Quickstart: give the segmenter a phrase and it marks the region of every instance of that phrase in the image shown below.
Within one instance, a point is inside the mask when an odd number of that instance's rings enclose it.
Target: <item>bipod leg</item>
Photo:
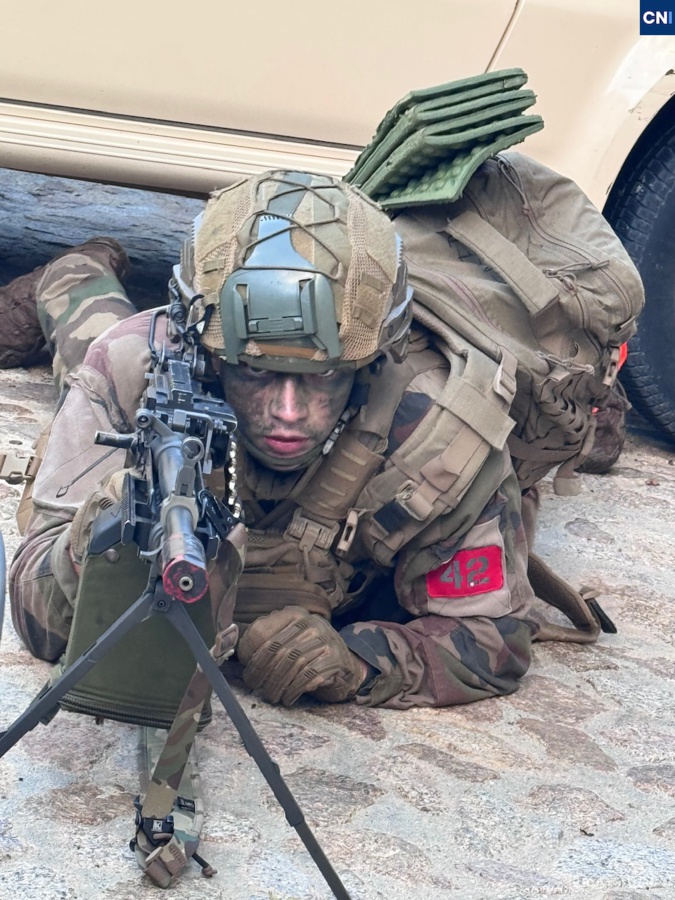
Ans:
[[[151,614],[154,602],[157,577],[154,568],[145,591],[131,607],[99,637],[97,641],[78,658],[58,679],[48,690],[42,692],[6,731],[0,732],[0,758],[29,731],[33,729],[44,717],[48,717],[56,710],[61,699],[88,674],[91,669],[138,624],[145,620]]]
[[[172,600],[165,612],[170,622],[186,641],[242,739],[245,748],[257,765],[284,811],[288,823],[295,829],[337,900],[351,900],[350,896],[305,820],[298,804],[280,773],[278,765],[272,760],[249,719],[234,694],[229,684],[210,653],[199,632],[181,602]]]

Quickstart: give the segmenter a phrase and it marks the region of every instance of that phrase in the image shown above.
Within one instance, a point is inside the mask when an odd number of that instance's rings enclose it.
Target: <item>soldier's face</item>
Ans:
[[[331,433],[347,403],[354,380],[354,372],[336,370],[323,374],[292,374],[267,371],[241,363],[237,365],[222,364],[221,375],[227,401],[231,404],[238,419],[238,431],[248,443],[266,455],[286,464],[305,455],[323,444]]]

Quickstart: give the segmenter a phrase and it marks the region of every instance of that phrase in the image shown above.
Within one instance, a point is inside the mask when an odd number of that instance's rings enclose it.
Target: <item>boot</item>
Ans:
[[[36,297],[38,285],[47,266],[41,266],[0,288],[0,320],[2,324],[0,331],[0,368],[9,368],[34,364],[39,361],[47,345],[38,318]],[[120,244],[112,238],[99,237],[56,254],[55,260],[74,251],[84,252],[108,264],[115,272],[121,282],[129,272],[129,261],[126,253]]]
[[[617,381],[611,390],[606,405],[596,413],[597,421],[594,442],[590,453],[577,470],[583,473],[594,474],[606,474],[617,461],[623,448],[626,436],[626,414],[631,407],[626,397],[622,387]]]

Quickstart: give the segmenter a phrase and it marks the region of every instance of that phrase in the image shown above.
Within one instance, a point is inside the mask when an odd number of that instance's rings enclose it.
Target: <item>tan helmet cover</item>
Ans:
[[[215,307],[200,340],[207,349],[233,363],[241,360],[260,367],[290,371],[320,371],[338,366],[361,367],[390,348],[404,345],[412,315],[400,243],[390,219],[376,204],[356,188],[331,177],[300,172],[268,171],[214,193],[196,225],[192,261],[184,253],[177,282],[203,297],[202,304]]]

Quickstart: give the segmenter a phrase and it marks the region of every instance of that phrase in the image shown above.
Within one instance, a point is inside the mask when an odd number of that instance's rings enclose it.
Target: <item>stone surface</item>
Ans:
[[[273,708],[249,696],[234,677],[235,691],[276,761],[354,900],[521,900],[557,896],[579,900],[673,900],[675,889],[675,455],[636,420],[619,464],[606,476],[586,476],[581,496],[557,498],[545,481],[537,550],[574,585],[591,584],[620,632],[602,636],[596,646],[536,645],[532,669],[514,696],[453,709],[394,711],[300,703],[291,710]],[[31,732],[0,761],[0,900],[147,900],[161,896],[159,890],[142,878],[127,845],[133,834],[132,796],[138,791],[134,727],[61,713],[49,724]],[[201,853],[219,872],[207,882],[193,865],[169,895],[178,900],[320,900],[331,895],[222,710],[198,741],[207,809]],[[133,291],[163,293],[168,267],[201,201],[0,172],[0,200],[6,212],[0,236],[0,281],[40,263],[61,247],[104,231],[128,244],[139,278]],[[0,372],[0,450],[28,451],[56,400],[48,367]],[[49,666],[29,657],[6,620],[0,650],[0,724],[4,727],[20,714],[49,676]],[[20,489],[0,483],[0,524],[10,558],[19,541],[13,519]]]

